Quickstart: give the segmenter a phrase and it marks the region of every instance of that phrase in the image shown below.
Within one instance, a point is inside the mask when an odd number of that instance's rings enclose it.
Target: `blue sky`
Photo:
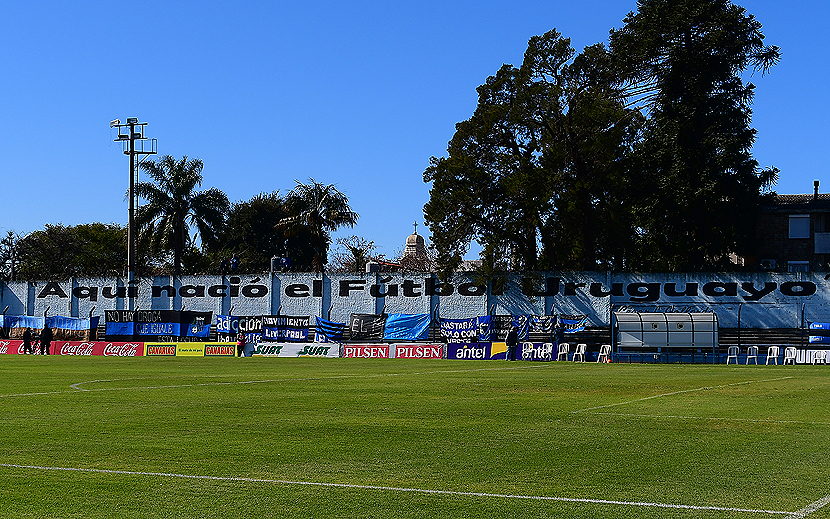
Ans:
[[[400,249],[417,221],[419,233],[428,235],[421,212],[430,188],[421,178],[431,156],[444,155],[456,123],[470,117],[476,105],[476,89],[504,63],[520,64],[529,37],[556,28],[578,48],[607,40],[609,28],[620,27],[625,14],[636,8],[636,0],[531,1],[313,2],[53,2],[15,0],[5,5],[0,22],[0,45],[4,50],[0,78],[0,167],[3,181],[0,193],[0,236],[11,230],[24,235],[49,223],[127,223],[128,162],[108,122],[134,116],[147,123],[146,135],[157,139],[159,155],[198,157],[204,161],[204,188],[214,186],[226,192],[232,202],[248,200],[259,192],[290,191],[298,179],[337,184],[360,215],[358,225],[335,236],[355,234],[374,241],[387,256]],[[823,191],[830,191],[827,142],[830,134],[828,30],[830,3],[816,0],[787,2],[747,0],[739,3],[762,23],[767,43],[781,46],[784,59],[768,75],[751,78],[756,85],[753,125],[759,132],[753,152],[762,167],[775,166],[781,170],[778,193],[812,193],[813,179],[821,180]]]

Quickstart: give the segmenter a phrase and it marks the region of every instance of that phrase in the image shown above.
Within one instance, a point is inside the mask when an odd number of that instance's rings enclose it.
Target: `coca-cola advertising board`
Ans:
[[[100,341],[92,342],[77,342],[73,341],[65,342],[56,342],[52,344],[51,353],[57,355],[81,355],[86,356],[90,355],[111,356],[125,357],[144,356],[144,343],[140,342],[104,342]]]
[[[0,340],[0,354],[24,354],[23,340]],[[33,345],[33,350],[36,349]]]
[[[128,357],[139,356],[144,356],[144,343],[140,342],[66,341],[56,341],[51,344],[49,353],[53,355],[110,356]],[[25,354],[22,340],[0,340],[0,354]],[[39,354],[39,349],[38,345],[33,345],[33,350]]]

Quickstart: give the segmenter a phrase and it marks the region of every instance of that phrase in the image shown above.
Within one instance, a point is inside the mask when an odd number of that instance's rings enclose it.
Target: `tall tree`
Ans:
[[[19,261],[18,254],[17,245],[20,238],[14,231],[9,230],[5,238],[0,241],[0,276],[5,280],[16,281]]]
[[[328,252],[331,242],[331,233],[344,226],[353,227],[357,221],[359,215],[351,210],[347,197],[332,185],[327,185],[317,182],[313,179],[309,179],[310,184],[303,184],[296,180],[297,186],[286,196],[285,203],[291,216],[282,219],[278,224],[279,228],[285,229],[288,236],[295,236],[305,232],[310,239],[313,252],[313,257],[310,265],[303,265],[319,272],[323,271],[328,261]]]
[[[622,29],[611,33],[610,42],[613,55],[620,68],[620,79],[631,96],[631,102],[641,104],[650,114],[644,138],[637,148],[638,196],[635,201],[642,255],[637,261],[642,268],[662,270],[698,270],[718,266],[730,252],[746,253],[751,250],[755,219],[764,187],[776,182],[777,169],[760,170],[750,153],[756,132],[750,125],[754,85],[743,81],[743,73],[749,69],[765,72],[780,58],[779,48],[764,45],[760,23],[743,9],[727,0],[638,0],[638,12],[629,14]]]
[[[174,275],[181,274],[182,253],[195,242],[197,236],[190,237],[191,226],[195,226],[203,246],[214,242],[217,231],[221,228],[230,206],[226,195],[216,187],[201,191],[195,190],[202,184],[203,178],[202,174],[203,164],[199,159],[188,160],[187,155],[179,161],[168,155],[157,160],[140,163],[141,167],[151,178],[152,182],[140,182],[135,185],[135,194],[147,201],[136,211],[136,225],[140,232],[141,244],[147,244],[154,250],[173,250]]]
[[[458,123],[446,158],[432,158],[423,179],[433,184],[424,212],[441,271],[454,269],[473,240],[484,246],[483,257],[495,265],[502,259],[502,267],[530,269],[566,268],[589,269],[621,260],[631,236],[624,204],[625,164],[640,123],[639,113],[625,108],[623,92],[615,87],[610,58],[601,44],[587,48],[577,56],[569,41],[554,30],[530,40],[521,68],[506,65],[478,88],[479,103],[471,119]]]

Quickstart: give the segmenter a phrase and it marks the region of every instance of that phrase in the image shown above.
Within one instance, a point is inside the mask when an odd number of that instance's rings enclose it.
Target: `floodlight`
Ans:
[[[115,119],[110,122],[110,126],[111,128],[119,125],[120,124],[120,120],[119,119]]]

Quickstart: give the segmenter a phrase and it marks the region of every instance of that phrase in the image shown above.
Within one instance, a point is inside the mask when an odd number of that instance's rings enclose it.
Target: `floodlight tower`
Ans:
[[[157,139],[150,139],[149,147],[145,147],[145,142],[149,139],[144,136],[144,127],[149,123],[140,123],[136,117],[129,117],[123,125],[118,118],[110,122],[110,127],[118,128],[118,136],[115,141],[122,141],[123,153],[130,156],[129,199],[128,244],[127,264],[128,284],[127,292],[130,311],[134,308],[133,288],[135,261],[135,231],[134,213],[137,200],[135,193],[135,183],[138,177],[138,165],[142,160],[136,161],[136,157],[144,157],[157,154]],[[140,142],[140,149],[136,149],[136,141]]]

